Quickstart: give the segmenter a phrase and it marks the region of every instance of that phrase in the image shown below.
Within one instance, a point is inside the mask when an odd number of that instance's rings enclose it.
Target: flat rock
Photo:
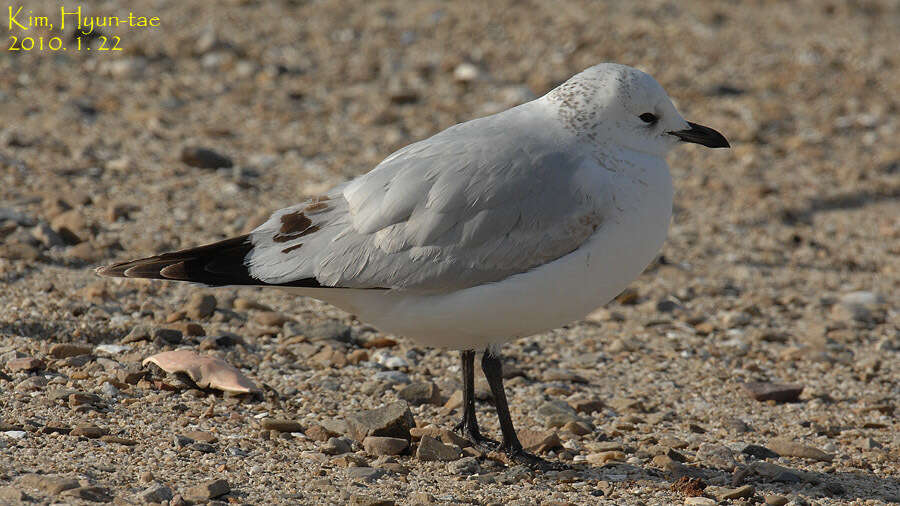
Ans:
[[[779,455],[768,448],[758,445],[750,444],[743,448],[742,451],[743,454],[752,456],[761,459],[778,458]]]
[[[794,457],[820,461],[825,461],[829,462],[834,459],[834,455],[825,452],[817,448],[788,440],[779,438],[771,440],[768,445],[771,450],[783,457]]]
[[[451,473],[461,475],[470,475],[479,473],[481,469],[478,459],[474,457],[465,457],[448,464],[448,469]]]
[[[104,435],[100,437],[101,441],[108,443],[120,444],[126,446],[134,446],[138,444],[136,440],[110,435]]]
[[[21,358],[17,358],[7,361],[6,366],[7,370],[14,372],[22,371],[25,372],[31,372],[43,369],[45,365],[43,361],[39,359],[31,357],[25,357]]]
[[[100,438],[108,433],[107,429],[88,424],[79,425],[72,429],[70,433],[71,436],[81,437],[85,437],[93,439]]]
[[[285,334],[302,335],[311,341],[330,340],[341,342],[350,343],[352,336],[352,329],[347,325],[337,320],[328,320],[323,322],[311,323],[290,322],[285,325]]]
[[[50,356],[57,359],[61,359],[83,355],[88,355],[92,353],[93,349],[92,345],[86,345],[71,343],[58,343],[50,347],[49,354]]]
[[[402,438],[407,440],[411,438],[409,431],[415,424],[412,414],[406,401],[397,401],[378,408],[353,414],[347,417],[348,435],[354,439],[361,442],[368,436],[381,436]]]
[[[231,491],[230,487],[227,481],[223,479],[217,479],[204,482],[189,488],[183,493],[183,497],[187,500],[197,502],[204,501],[221,496]]]
[[[132,343],[142,341],[148,341],[152,340],[150,327],[145,325],[137,325],[131,329],[131,330],[120,342],[124,344]]]
[[[685,498],[684,503],[682,503],[686,506],[716,506],[717,503],[716,500],[710,498],[699,496],[694,497],[689,497]]]
[[[603,410],[606,404],[600,399],[580,399],[567,402],[577,413],[590,414],[594,412],[599,412]]]
[[[405,451],[409,445],[409,441],[405,439],[401,438],[370,436],[363,439],[363,446],[365,451],[373,455],[381,456],[390,455],[397,455]]]
[[[440,392],[437,386],[432,382],[413,382],[400,390],[396,395],[401,399],[406,401],[410,404],[416,406],[424,404],[430,404],[439,405],[441,400]]]
[[[736,463],[732,450],[723,445],[708,443],[704,443],[700,445],[697,454],[697,460],[698,460],[709,466],[731,472],[735,469]]]
[[[113,497],[108,492],[105,488],[93,486],[85,486],[67,490],[61,493],[61,496],[83,499],[92,502],[99,502],[103,503],[112,501]]]
[[[583,377],[567,369],[551,368],[545,371],[543,375],[542,380],[546,382],[551,382],[555,381],[564,382],[583,383],[587,383],[587,380]]]
[[[719,500],[731,500],[752,497],[755,493],[755,488],[750,485],[747,485],[732,489],[725,489],[721,491],[716,495]]]
[[[20,477],[17,482],[18,485],[27,488],[38,490],[49,495],[56,495],[66,490],[79,487],[80,483],[75,478],[67,478],[51,475],[27,474]]]
[[[788,498],[783,496],[772,494],[766,494],[764,497],[764,503],[768,506],[785,506],[789,502]]]
[[[528,451],[535,453],[544,453],[556,449],[561,448],[561,441],[558,435],[555,431],[537,431],[526,429],[522,429],[518,431],[518,436],[524,448]]]
[[[386,474],[386,471],[382,469],[369,467],[349,467],[346,471],[347,475],[352,479],[367,481],[374,481]]]
[[[265,418],[261,423],[262,428],[266,430],[274,430],[280,432],[302,432],[303,428],[301,424],[297,422],[289,420]]]
[[[24,492],[17,488],[12,486],[0,486],[0,504],[15,504],[26,501],[28,496]]]
[[[144,503],[160,503],[172,499],[174,495],[173,491],[168,487],[159,483],[154,483],[144,490],[137,494],[137,498]]]
[[[416,454],[417,459],[424,461],[442,461],[447,462],[457,460],[460,456],[460,448],[447,445],[429,436],[422,436],[417,449]]]
[[[180,344],[182,342],[183,334],[181,330],[170,328],[157,327],[152,329],[151,333],[151,337],[154,342],[163,345],[167,344],[176,345]]]
[[[743,383],[742,386],[749,396],[757,401],[796,402],[803,390],[805,386],[793,384],[783,384],[764,382],[751,382],[749,383]]]

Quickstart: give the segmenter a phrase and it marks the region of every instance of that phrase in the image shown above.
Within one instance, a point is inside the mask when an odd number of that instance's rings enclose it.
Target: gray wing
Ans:
[[[515,274],[524,272],[568,254],[588,239],[600,224],[609,200],[583,188],[577,176],[583,160],[571,150],[539,133],[511,132],[492,116],[457,125],[423,141],[405,147],[384,160],[374,170],[311,201],[278,211],[250,235],[253,248],[246,259],[251,275],[268,283],[282,283],[313,277],[323,286],[357,288],[393,288],[445,291],[498,281]]]

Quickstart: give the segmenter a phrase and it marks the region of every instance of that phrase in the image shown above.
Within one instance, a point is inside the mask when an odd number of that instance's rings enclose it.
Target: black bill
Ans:
[[[688,121],[689,129],[669,132],[668,133],[677,137],[686,142],[696,143],[711,148],[729,148],[730,144],[722,134],[711,128]]]

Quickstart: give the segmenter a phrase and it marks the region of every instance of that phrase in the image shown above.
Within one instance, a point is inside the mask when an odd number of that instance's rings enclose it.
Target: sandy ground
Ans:
[[[160,28],[105,27],[78,42],[71,29],[13,29],[13,36],[61,37],[67,51],[4,51],[0,63],[0,503],[187,502],[270,504],[593,504],[877,504],[900,501],[900,323],[897,294],[900,282],[900,4],[896,1],[692,2],[251,2],[85,2],[84,14],[160,16]],[[506,345],[513,419],[548,460],[567,462],[573,470],[543,474],[504,465],[476,452],[431,443],[460,416],[451,398],[459,388],[458,356],[388,336],[323,303],[254,289],[204,291],[171,283],[100,281],[92,266],[208,242],[246,231],[276,210],[368,170],[393,150],[454,124],[537,97],[582,69],[605,60],[634,65],[657,77],[687,118],[719,129],[733,142],[729,151],[685,146],[670,157],[677,194],[673,224],[661,257],[617,302],[568,327]],[[257,398],[222,395],[140,368],[142,358],[179,347],[223,357],[265,389]],[[413,447],[393,457],[348,438],[343,420],[399,399],[412,399]],[[752,381],[803,386],[794,402],[754,401],[743,385]],[[184,163],[184,148],[208,148],[231,160],[231,168],[206,169]],[[485,431],[500,436],[490,400],[484,391],[477,410]],[[23,10],[57,19],[58,3],[29,1]],[[425,447],[453,453],[449,462],[426,460]],[[116,42],[124,51],[101,51]]]

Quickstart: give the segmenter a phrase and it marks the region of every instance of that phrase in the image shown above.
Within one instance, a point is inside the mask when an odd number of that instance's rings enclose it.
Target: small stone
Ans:
[[[578,413],[589,414],[602,411],[606,405],[601,399],[580,399],[573,401],[569,401],[569,405]]]
[[[54,217],[50,224],[51,228],[58,233],[65,243],[72,245],[78,244],[89,238],[88,224],[83,215],[77,209],[72,209]]]
[[[751,456],[761,459],[777,458],[780,456],[771,450],[763,446],[750,444],[743,448],[742,453]]]
[[[397,455],[402,453],[409,447],[409,441],[405,439],[389,437],[370,436],[363,439],[363,446],[366,452],[370,454],[379,456],[392,455]]]
[[[121,437],[117,436],[108,435],[104,435],[100,437],[101,441],[108,443],[120,444],[126,446],[133,446],[138,444],[138,442],[134,440]]]
[[[330,437],[334,437],[342,435],[339,433],[335,433],[327,430],[321,425],[316,424],[311,426],[305,431],[305,435],[310,438],[314,440],[322,442],[327,441]]]
[[[717,503],[716,500],[710,498],[699,496],[694,497],[689,497],[685,498],[684,503],[685,506],[716,506]]]
[[[37,371],[43,369],[45,365],[43,361],[39,359],[31,357],[24,357],[10,360],[5,364],[8,371],[15,372],[19,371],[28,372]]]
[[[172,499],[174,495],[172,490],[168,487],[159,483],[155,483],[136,495],[138,499],[144,503],[160,503]]]
[[[137,326],[133,327],[129,334],[124,337],[121,341],[122,344],[125,344],[142,341],[148,341],[152,340],[151,333],[151,328],[142,324]]]
[[[274,311],[263,311],[258,313],[254,316],[254,320],[262,326],[271,327],[281,327],[290,319],[282,314]]]
[[[618,397],[609,401],[608,405],[616,411],[620,413],[636,412],[640,413],[645,411],[645,407],[640,400],[622,397]]]
[[[227,481],[223,479],[215,479],[194,486],[187,489],[183,495],[186,500],[195,502],[204,501],[224,495],[230,492],[230,487]]]
[[[764,496],[765,505],[770,506],[785,506],[789,501],[789,499],[783,496],[772,494],[768,494]]]
[[[454,81],[461,83],[469,83],[476,80],[480,77],[481,73],[478,67],[473,64],[466,62],[458,64],[454,69],[453,74]]]
[[[181,343],[183,335],[180,330],[169,328],[154,328],[151,335],[154,342],[161,345],[177,345]]]
[[[416,425],[408,405],[406,401],[397,401],[375,409],[353,414],[347,417],[348,435],[354,439],[361,442],[368,436],[383,436],[410,439],[409,429]]]
[[[678,473],[683,470],[683,466],[679,463],[667,455],[657,455],[651,461],[652,465],[663,470],[674,473]]]
[[[301,424],[297,422],[288,420],[278,419],[264,418],[261,423],[262,428],[266,430],[272,430],[289,433],[296,432],[302,432],[303,428]]]
[[[795,457],[819,461],[825,461],[829,462],[833,460],[834,456],[814,447],[801,444],[785,439],[774,439],[769,442],[768,447],[777,454],[783,457]]]
[[[474,457],[465,457],[448,464],[448,469],[452,474],[467,475],[478,474],[481,469],[478,459]]]
[[[413,382],[400,390],[396,395],[401,399],[406,401],[410,404],[416,406],[424,404],[430,404],[439,405],[441,398],[439,388],[432,382]]]
[[[61,494],[62,496],[78,498],[93,502],[109,502],[113,499],[106,489],[94,486],[85,486],[67,490]]]
[[[458,409],[462,406],[462,398],[463,394],[461,390],[456,390],[449,398],[444,404],[443,409],[448,412]]]
[[[349,467],[346,471],[347,475],[352,479],[367,481],[375,481],[386,474],[385,470],[377,468],[367,467]]]
[[[579,436],[583,436],[591,433],[593,430],[587,423],[580,421],[571,421],[566,424],[562,427],[564,431],[567,431]]]
[[[326,454],[331,455],[339,455],[351,452],[352,450],[351,440],[344,437],[331,437],[323,446],[321,451]]]
[[[51,475],[25,474],[18,479],[17,484],[23,487],[38,490],[49,495],[56,495],[66,490],[79,487],[80,483],[76,480],[72,478],[65,478]]]
[[[363,349],[356,349],[347,354],[347,362],[354,365],[364,362],[369,360],[369,354],[367,350]]]
[[[70,343],[59,343],[51,346],[49,353],[52,358],[61,359],[83,355],[88,355],[92,353],[93,347],[89,345],[85,345]]]
[[[683,449],[688,447],[689,445],[687,442],[675,437],[669,435],[665,435],[660,437],[658,441],[659,445],[674,449]]]
[[[521,465],[509,468],[498,477],[499,482],[505,485],[510,485],[521,481],[531,477],[531,472],[528,467]]]
[[[747,485],[732,489],[726,489],[717,494],[717,498],[720,500],[729,500],[752,497],[755,493],[755,488],[750,485]]]
[[[544,453],[556,449],[561,448],[561,440],[555,431],[537,431],[526,429],[522,429],[518,431],[520,441],[526,450],[535,453]]]
[[[217,306],[217,300],[213,295],[201,293],[194,293],[185,306],[184,309],[187,315],[190,319],[197,320],[207,318],[213,314]]]
[[[0,503],[5,504],[15,504],[25,502],[28,496],[24,492],[13,486],[0,486]]]
[[[40,222],[32,231],[32,236],[43,244],[44,247],[49,248],[65,246],[66,243],[60,235],[56,233],[50,225],[44,222]]]
[[[226,156],[222,155],[215,151],[207,148],[199,147],[184,147],[181,153],[181,161],[190,166],[194,167],[207,169],[228,168],[233,167],[233,161]]]
[[[733,471],[736,465],[733,453],[729,448],[723,445],[707,443],[700,444],[697,454],[697,459],[712,467],[722,469],[729,472]]]
[[[602,466],[610,462],[624,462],[626,458],[625,454],[620,451],[604,451],[587,455],[587,461],[594,465]]]
[[[35,247],[29,244],[14,242],[15,243],[0,244],[0,258],[4,258],[10,260],[14,260],[37,261],[41,256],[40,251]]]
[[[332,340],[340,342],[349,343],[352,337],[352,329],[347,325],[337,320],[329,320],[322,322],[309,324],[296,322],[290,322],[285,325],[285,335],[303,335],[311,341]]]
[[[89,424],[83,424],[75,427],[70,433],[71,436],[80,437],[84,437],[92,439],[96,439],[107,434],[109,430]]]
[[[444,461],[446,462],[456,460],[460,457],[460,448],[446,445],[435,439],[429,436],[423,436],[420,441],[416,453],[417,460],[426,461]]]
[[[562,401],[553,400],[545,402],[538,407],[537,414],[539,417],[543,418],[547,427],[561,427],[570,422],[579,420],[576,413],[569,405]]]
[[[48,384],[48,380],[41,376],[33,376],[25,379],[18,383],[15,388],[18,391],[34,391],[39,390],[43,388]]]
[[[771,400],[777,402],[796,402],[804,388],[802,385],[796,385],[780,384],[764,382],[753,382],[749,383],[743,383],[742,386],[748,394],[754,399],[762,402]]]
[[[583,377],[567,369],[552,368],[546,370],[543,375],[543,381],[548,382],[557,381],[564,382],[583,383],[587,383],[587,380]]]

